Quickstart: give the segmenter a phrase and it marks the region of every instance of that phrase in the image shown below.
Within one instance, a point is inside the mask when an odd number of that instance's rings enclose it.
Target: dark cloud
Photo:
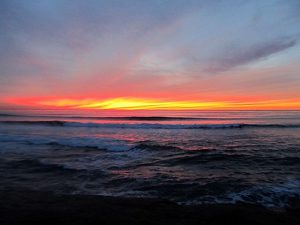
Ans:
[[[262,59],[271,55],[292,47],[296,45],[296,40],[284,39],[279,39],[281,40],[276,40],[272,42],[268,42],[263,44],[259,44],[250,47],[246,49],[240,49],[236,51],[233,49],[226,52],[222,57],[217,59],[215,63],[205,70],[206,72],[215,73],[224,72],[236,67],[243,65]]]

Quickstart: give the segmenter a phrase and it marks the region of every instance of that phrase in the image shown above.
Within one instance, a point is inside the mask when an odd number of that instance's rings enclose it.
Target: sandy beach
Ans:
[[[293,225],[300,224],[300,201],[295,201],[290,208],[278,211],[269,209],[259,206],[240,203],[236,204],[216,204],[192,206],[182,206],[165,200],[153,199],[123,198],[96,196],[72,195],[56,195],[49,192],[19,191],[0,191],[0,224],[5,225],[13,225],[18,224],[23,225],[46,224],[70,224],[74,225],[81,224],[125,224],[138,225],[142,224],[165,225],[176,225],[183,224],[187,225],[200,224],[220,225],[228,224],[233,225],[238,224],[259,225]]]

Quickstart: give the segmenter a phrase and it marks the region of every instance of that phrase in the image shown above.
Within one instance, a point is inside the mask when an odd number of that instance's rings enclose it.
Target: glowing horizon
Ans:
[[[235,101],[216,101],[174,100],[159,99],[139,98],[129,98],[122,97],[124,98],[101,99],[103,100],[95,99],[77,99],[53,98],[41,100],[42,99],[9,99],[8,102],[15,105],[32,106],[40,108],[47,107],[61,109],[75,109],[112,110],[130,110],[128,111],[137,110],[227,110],[277,110],[300,110],[300,101],[293,100],[277,101],[272,100],[266,101],[249,101],[245,102]]]

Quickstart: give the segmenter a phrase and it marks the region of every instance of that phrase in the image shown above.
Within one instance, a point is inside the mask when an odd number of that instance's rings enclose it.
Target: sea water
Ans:
[[[239,201],[274,207],[283,207],[288,205],[292,199],[300,197],[300,111],[181,111],[177,112],[157,112],[139,114],[132,112],[113,114],[88,114],[41,112],[0,114],[0,189],[17,189],[51,191],[57,193],[102,195],[132,197],[158,197],[184,204],[219,203],[233,203]]]

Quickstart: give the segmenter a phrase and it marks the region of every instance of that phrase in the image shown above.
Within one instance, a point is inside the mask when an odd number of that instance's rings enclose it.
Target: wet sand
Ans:
[[[236,204],[215,204],[192,206],[182,206],[168,201],[156,199],[125,198],[81,195],[59,195],[46,192],[24,191],[0,191],[0,225],[12,225],[16,224],[29,225],[55,225],[62,224],[66,225],[89,224],[116,224],[123,225],[127,224],[134,225],[178,225],[182,224],[187,225],[201,224],[220,225],[228,224],[232,225],[241,224],[253,225],[257,224],[276,225],[300,225],[300,200],[295,200],[291,207],[284,210],[279,211],[267,209],[261,206],[252,205],[240,203]]]

